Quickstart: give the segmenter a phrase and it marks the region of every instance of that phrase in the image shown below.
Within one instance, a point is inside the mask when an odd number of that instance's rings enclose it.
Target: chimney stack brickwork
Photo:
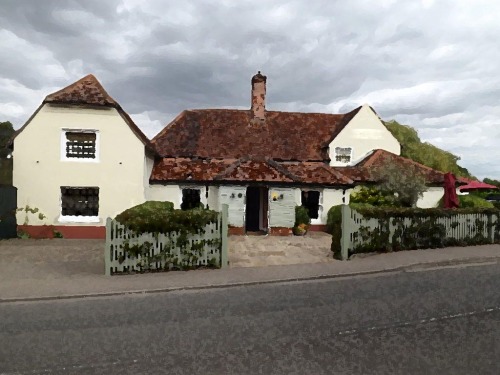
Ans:
[[[251,108],[254,120],[258,120],[265,121],[265,105],[266,87],[266,83],[267,77],[261,74],[260,70],[257,74],[252,77]]]

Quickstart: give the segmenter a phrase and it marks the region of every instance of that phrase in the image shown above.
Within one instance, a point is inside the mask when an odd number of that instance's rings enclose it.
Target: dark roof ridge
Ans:
[[[75,82],[57,91],[46,96],[43,103],[50,103],[73,104],[77,103],[88,104],[92,104],[106,106],[111,106],[113,107],[118,105],[115,99],[110,96],[96,77],[92,74],[88,74]],[[95,101],[91,103],[87,100],[71,100],[59,98],[57,97],[59,96],[72,91],[74,89],[79,85],[87,81],[92,85],[95,85],[97,89],[103,97],[103,103],[99,103]]]

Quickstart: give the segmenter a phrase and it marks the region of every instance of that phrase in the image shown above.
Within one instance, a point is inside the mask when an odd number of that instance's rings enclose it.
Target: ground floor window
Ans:
[[[94,217],[98,216],[99,210],[99,187],[61,187],[61,210],[62,216],[81,216]]]
[[[181,209],[184,210],[189,210],[191,209],[200,207],[201,201],[201,191],[198,189],[193,189],[185,188],[187,189],[182,189],[182,198]]]
[[[310,219],[318,219],[320,210],[320,191],[310,190],[308,191],[302,191],[301,196],[301,204],[308,209]]]

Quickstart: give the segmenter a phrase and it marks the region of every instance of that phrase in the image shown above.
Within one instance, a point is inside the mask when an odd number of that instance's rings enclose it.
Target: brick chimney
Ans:
[[[251,101],[251,108],[253,115],[254,120],[265,121],[265,107],[266,85],[266,81],[267,77],[263,75],[258,70],[258,73],[252,77],[251,84],[252,84]]]

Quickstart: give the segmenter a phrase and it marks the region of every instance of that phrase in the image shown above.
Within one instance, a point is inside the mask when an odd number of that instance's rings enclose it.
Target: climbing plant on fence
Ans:
[[[106,247],[105,252],[106,274],[130,272],[181,270],[191,269],[199,267],[227,267],[227,206],[223,205],[222,212],[198,209],[186,211],[176,210],[166,202],[147,202],[130,209],[117,216],[115,220],[108,219],[106,227]]]
[[[480,209],[476,208],[455,210],[433,209],[358,207],[354,209],[348,206],[342,206],[340,221],[341,232],[340,236],[332,236],[332,250],[337,259],[346,259],[353,254],[367,252],[383,252],[429,248],[439,248],[453,246],[465,246],[495,243],[500,243],[500,211],[496,209]]]

